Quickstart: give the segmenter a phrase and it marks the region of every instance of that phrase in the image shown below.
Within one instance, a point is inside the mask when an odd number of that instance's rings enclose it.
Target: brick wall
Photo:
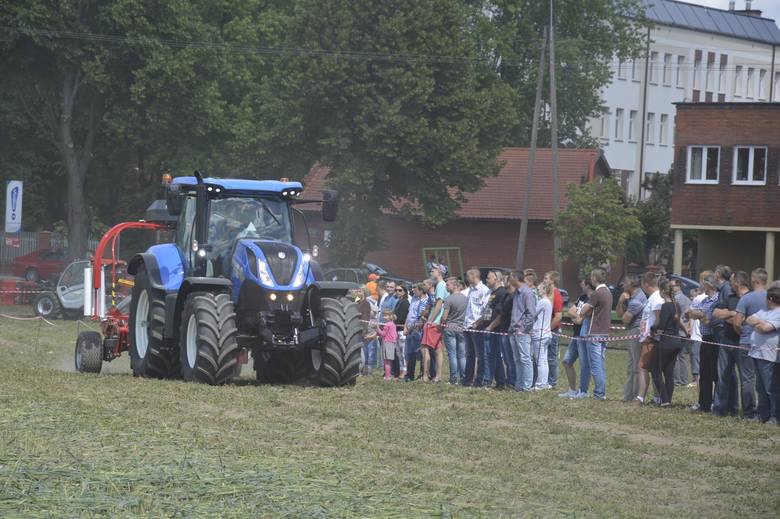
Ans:
[[[747,226],[752,227],[780,227],[780,103],[724,103],[720,104],[678,104],[675,131],[675,157],[673,173],[674,193],[672,207],[672,224],[679,225]],[[732,185],[734,149],[738,145],[768,146],[767,179],[766,186],[753,186]],[[719,182],[715,184],[686,184],[687,150],[688,145],[721,145],[719,173]]]

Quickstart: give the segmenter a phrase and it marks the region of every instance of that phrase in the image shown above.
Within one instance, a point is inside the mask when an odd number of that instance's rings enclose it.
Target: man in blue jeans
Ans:
[[[464,322],[468,300],[460,291],[459,279],[451,276],[446,283],[447,289],[450,294],[444,302],[441,324],[443,328],[443,342],[448,354],[450,375],[450,384],[456,384],[461,381],[465,373],[466,362],[464,328]]]
[[[510,282],[514,289],[510,329],[510,341],[515,369],[516,382],[514,387],[518,391],[530,391],[533,383],[533,367],[531,357],[531,334],[536,317],[536,298],[524,280],[523,271],[513,270],[510,276]]]
[[[500,313],[506,301],[509,296],[507,290],[503,285],[503,278],[500,272],[492,271],[487,274],[487,286],[491,291],[479,327],[487,332],[495,332],[500,325]],[[485,344],[485,367],[483,379],[483,383],[486,387],[490,387],[495,379],[497,389],[503,389],[506,385],[508,376],[501,358],[502,354],[502,336],[492,333],[487,333],[484,338]]]
[[[470,332],[468,330],[477,326],[487,305],[490,290],[481,280],[479,269],[469,269],[466,274],[469,285],[466,294],[468,302],[464,325],[467,330],[465,333],[466,341],[466,362],[465,373],[462,384],[468,386],[472,385],[478,387],[482,385],[485,365],[485,334]]]
[[[594,382],[593,397],[598,400],[606,400],[606,373],[605,362],[606,338],[608,337],[611,323],[612,293],[606,285],[606,272],[600,268],[592,269],[590,277],[592,285],[596,287],[579,314],[590,317],[588,328],[583,334],[585,338],[587,355],[590,366],[590,372]]]

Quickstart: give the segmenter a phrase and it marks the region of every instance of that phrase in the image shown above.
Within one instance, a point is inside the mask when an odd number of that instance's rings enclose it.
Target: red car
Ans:
[[[66,255],[65,251],[57,251],[49,249],[42,249],[13,259],[11,266],[12,274],[16,276],[22,277],[29,281],[37,282],[43,279],[53,279],[57,278],[67,265]]]

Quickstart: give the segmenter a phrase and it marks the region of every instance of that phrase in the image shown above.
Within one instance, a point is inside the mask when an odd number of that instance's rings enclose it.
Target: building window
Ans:
[[[650,55],[649,72],[649,83],[657,83],[658,72],[656,69],[658,65],[658,52],[653,51]]]
[[[659,144],[664,145],[668,144],[668,114],[661,114],[660,117],[659,143]]]
[[[778,94],[778,89],[780,89],[780,72],[776,72],[775,74],[774,83],[774,87],[772,95],[773,98],[776,99],[780,96],[780,94]],[[770,101],[774,101],[771,98]]]
[[[625,80],[626,78],[626,70],[627,66],[622,60],[618,59],[617,65],[618,69],[618,73],[617,75],[618,79],[622,79]]]
[[[630,63],[630,67],[631,77],[632,80],[636,81],[638,80],[637,71],[636,60],[632,59]]]
[[[701,56],[696,56],[694,61],[693,76],[693,88],[700,89],[701,77]]]
[[[615,141],[622,141],[623,139],[624,123],[623,118],[624,120],[624,110],[621,108],[616,108],[615,117]]]
[[[719,157],[720,147],[716,146],[689,146],[687,149],[687,183],[694,183],[717,184],[719,177]]]
[[[603,112],[600,120],[600,136],[602,140],[609,140],[609,123],[611,114],[608,110]]]
[[[633,110],[630,111],[629,119],[628,140],[631,142],[636,142],[637,134],[637,118],[638,112]]]
[[[677,87],[684,87],[684,77],[685,57],[680,55],[681,56],[677,56],[677,65],[675,73],[676,74],[675,83]]]
[[[713,63],[708,61],[706,66],[705,87],[705,91],[712,91],[714,88],[714,78]]]
[[[743,70],[743,66],[736,66],[735,70],[733,94],[738,97],[742,95]]]
[[[752,68],[747,68],[747,82],[745,94],[745,97],[749,98],[753,98],[755,93],[754,74],[755,70]]]
[[[663,84],[669,86],[671,82],[672,55],[668,53],[664,55],[663,74]]]
[[[767,151],[767,147],[757,147],[739,146],[734,148],[734,153],[733,184],[740,184],[764,185],[766,183]]]
[[[726,78],[727,63],[727,59],[726,55],[721,55],[721,59],[719,71],[718,82],[718,92],[725,92],[727,87]]]
[[[654,144],[655,122],[655,113],[648,112],[647,116],[645,134],[645,139],[647,144]]]
[[[764,69],[760,69],[759,73],[758,86],[758,98],[763,100],[765,97],[765,88],[764,83],[765,85],[766,75],[767,71]]]

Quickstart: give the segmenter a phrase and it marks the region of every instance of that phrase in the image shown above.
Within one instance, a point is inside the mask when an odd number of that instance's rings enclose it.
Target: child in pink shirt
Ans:
[[[383,314],[385,323],[377,324],[377,333],[381,340],[384,362],[385,380],[390,380],[391,376],[392,364],[395,357],[396,346],[398,341],[398,335],[395,322],[395,315],[391,309],[384,309]]]

